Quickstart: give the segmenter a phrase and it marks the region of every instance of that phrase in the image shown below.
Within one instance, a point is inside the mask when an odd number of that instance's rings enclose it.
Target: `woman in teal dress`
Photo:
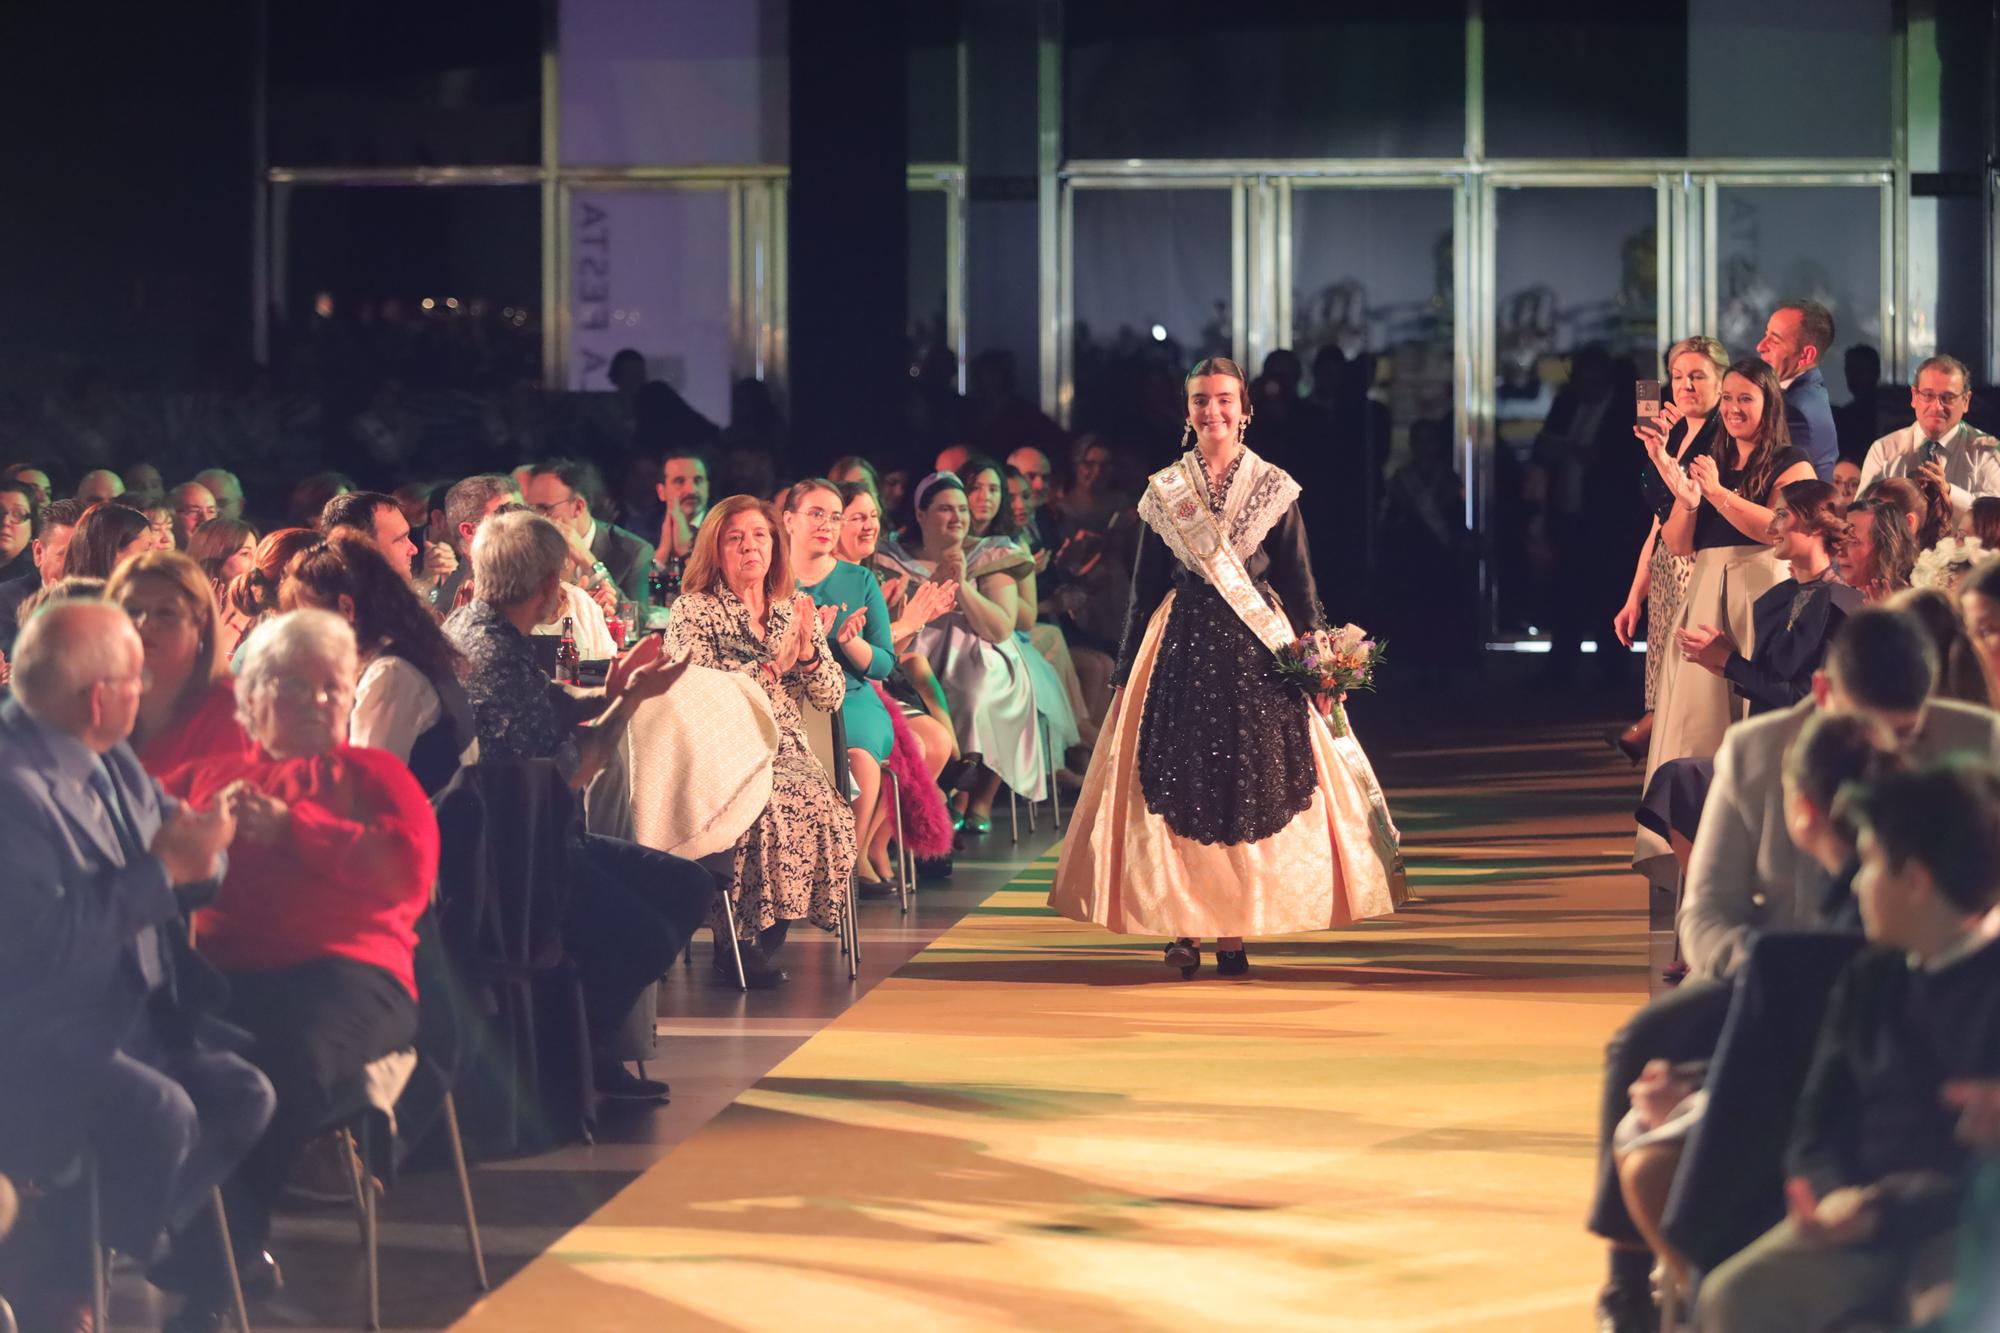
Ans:
[[[843,672],[845,691],[841,714],[846,734],[858,846],[872,852],[857,858],[856,875],[865,893],[876,884],[886,893],[893,869],[872,859],[878,820],[888,813],[880,799],[882,769],[889,759],[893,738],[892,721],[872,682],[887,679],[897,666],[890,635],[890,616],[877,578],[862,566],[838,559],[833,553],[845,505],[834,483],[815,478],[800,482],[789,490],[782,505],[794,579],[817,606]]]

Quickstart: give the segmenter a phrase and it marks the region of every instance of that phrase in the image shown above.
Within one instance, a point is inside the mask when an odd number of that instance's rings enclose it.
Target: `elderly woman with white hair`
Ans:
[[[474,598],[447,619],[444,632],[464,658],[463,680],[474,716],[481,762],[550,759],[574,788],[583,789],[616,753],[622,733],[638,703],[665,692],[684,671],[687,661],[663,658],[659,638],[650,636],[612,662],[603,688],[583,689],[551,681],[538,664],[529,637],[561,599],[569,545],[554,523],[531,512],[500,512],[484,518],[471,540]],[[594,1060],[597,1089],[603,1095],[636,1099],[665,1097],[665,1084],[635,1077],[606,1052],[635,1000],[671,965],[705,915],[717,891],[713,879],[699,864],[621,839],[585,832],[569,847],[570,897],[562,927],[566,946],[579,965],[588,1027],[599,1053]]]
[[[238,828],[227,871],[213,904],[195,913],[196,947],[232,983],[227,1018],[253,1036],[249,1055],[278,1093],[272,1124],[230,1184],[228,1214],[239,1255],[261,1264],[272,1204],[296,1155],[335,1109],[334,1093],[372,1060],[413,1044],[418,1013],[413,964],[417,921],[429,900],[440,850],[436,818],[419,784],[392,754],[343,742],[357,677],[357,648],[352,630],[338,614],[300,609],[261,623],[248,637],[235,687],[238,714],[253,743],[249,751],[200,759],[174,772],[162,786],[197,809],[218,806],[233,814]]]

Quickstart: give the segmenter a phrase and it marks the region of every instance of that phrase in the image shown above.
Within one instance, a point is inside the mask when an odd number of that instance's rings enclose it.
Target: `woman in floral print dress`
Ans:
[[[732,891],[738,933],[745,944],[745,965],[752,985],[781,985],[787,977],[772,961],[791,921],[803,919],[825,930],[836,930],[848,908],[856,851],[853,812],[812,752],[801,721],[804,700],[827,713],[840,709],[845,683],[810,598],[796,592],[780,523],[771,504],[739,494],[711,508],[696,538],[667,635],[668,654],[687,652],[695,665],[750,675],[764,689],[781,732],[769,806],[736,848]],[[720,948],[715,961],[718,971],[734,971]]]

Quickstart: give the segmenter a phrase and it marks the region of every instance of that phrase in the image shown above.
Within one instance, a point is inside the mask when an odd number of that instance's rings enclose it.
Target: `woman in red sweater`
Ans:
[[[237,754],[249,749],[249,740],[238,718],[233,686],[219,655],[218,613],[210,582],[193,559],[171,550],[147,552],[127,559],[116,568],[105,588],[105,599],[123,607],[137,627],[145,653],[145,682],[131,743],[143,766],[155,776],[164,776],[187,762],[210,755]]]
[[[413,1043],[417,1016],[413,961],[417,920],[428,903],[437,867],[439,840],[433,809],[407,768],[386,752],[348,746],[343,741],[357,673],[357,646],[347,622],[328,612],[302,609],[260,623],[247,640],[234,696],[253,745],[245,751],[200,759],[167,776],[162,785],[197,808],[224,803],[238,822],[227,871],[215,904],[195,914],[197,948],[230,979],[228,1018],[254,1036],[248,1056],[270,1078],[279,1102],[269,1129],[231,1184],[228,1213],[239,1253],[260,1264],[273,1200],[299,1150],[336,1109],[335,1094],[371,1061]]]

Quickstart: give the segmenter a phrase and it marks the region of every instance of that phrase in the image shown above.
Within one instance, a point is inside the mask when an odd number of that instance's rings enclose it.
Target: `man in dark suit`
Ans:
[[[1839,451],[1830,398],[1819,365],[1836,336],[1832,313],[1814,301],[1798,301],[1779,306],[1772,314],[1756,351],[1777,376],[1784,391],[1786,419],[1792,442],[1808,456],[1820,480],[1830,482]]]
[[[213,1190],[257,1141],[275,1106],[270,1084],[246,1060],[206,1046],[182,1004],[204,979],[186,946],[183,912],[212,890],[235,825],[224,812],[197,813],[166,797],[126,745],[143,688],[143,649],[131,621],[114,605],[73,600],[45,608],[23,628],[14,661],[13,699],[0,708],[0,840],[9,864],[0,886],[0,1168],[32,1178],[58,1172],[85,1149],[95,1157],[106,1243],[145,1262],[154,1258],[162,1230],[192,1224]],[[37,1273],[36,1313],[50,1327],[75,1327],[88,1320],[87,1249],[79,1238],[51,1245]],[[76,1219],[50,1216],[49,1231],[70,1231]]]
[[[616,585],[620,597],[645,609],[655,548],[638,535],[593,516],[591,507],[603,487],[593,467],[573,459],[557,458],[537,464],[528,474],[522,497],[532,508],[558,525],[571,539],[572,548],[587,550],[590,558],[584,569]]]

